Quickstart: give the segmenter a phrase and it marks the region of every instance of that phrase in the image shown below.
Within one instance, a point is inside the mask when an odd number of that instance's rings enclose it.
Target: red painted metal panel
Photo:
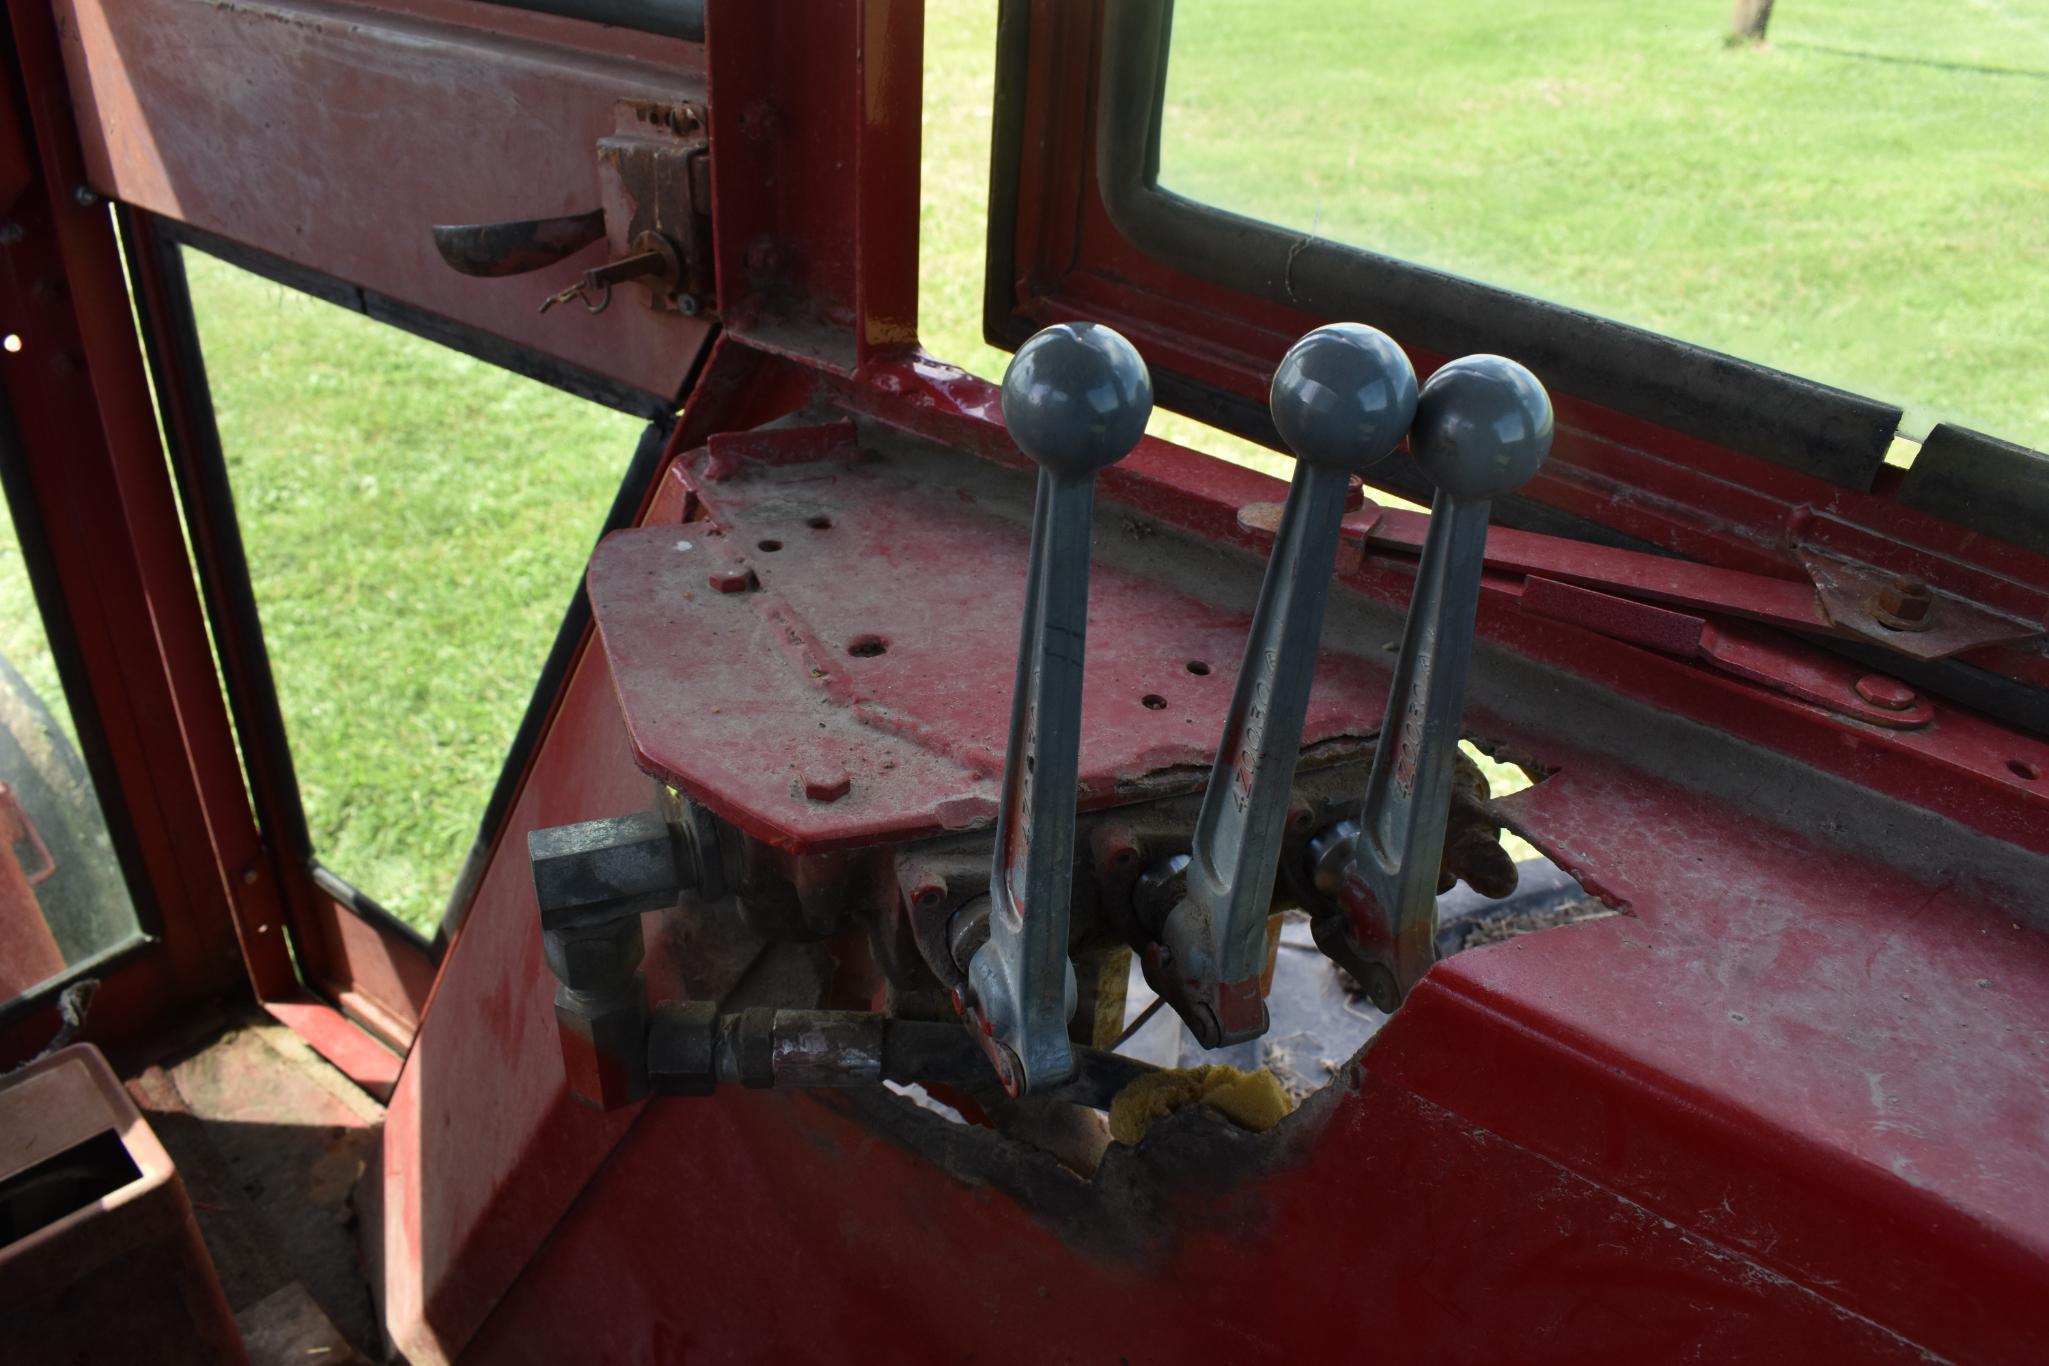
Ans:
[[[530,829],[641,809],[652,802],[652,786],[631,761],[600,653],[586,650],[506,826],[518,836],[502,844],[478,890],[462,934],[454,943],[386,1116],[383,1140],[382,1263],[386,1268],[384,1319],[398,1346],[416,1363],[435,1362],[458,1351],[577,1195],[635,1113],[598,1114],[567,1094],[552,1006],[553,979],[545,964],[523,836]],[[658,981],[659,948],[650,975]]]
[[[714,0],[706,7],[719,292],[728,326],[758,346],[851,373],[872,355],[915,342],[924,7],[916,0],[822,0],[796,7]]]
[[[1592,870],[1630,914],[1455,958],[1439,966],[1401,1019],[1435,1047],[1370,1053],[1374,1070],[1470,1117],[1476,1124],[1577,1170],[1601,1169],[1609,1189],[1947,1355],[2029,1361],[2049,1352],[2049,1320],[2040,1313],[2049,1264],[2049,954],[2039,899],[1986,889],[1978,872],[1955,867],[1928,881],[1874,866],[1870,855],[1797,839],[1743,811],[1569,756],[1561,773],[1503,804],[1562,864]]]
[[[420,945],[389,926],[368,921],[318,891],[297,921],[301,941],[313,940],[320,972],[308,974],[310,984],[357,1015],[381,1038],[399,1049],[410,1043],[431,989],[437,966]]]
[[[1171,1135],[1115,1159],[1089,1184],[1025,1148],[888,1100],[840,1112],[807,1097],[737,1095],[648,1106],[472,1348],[468,1359],[775,1360],[859,1342],[893,1359],[1331,1359],[1358,1352],[1462,1360],[1891,1359],[2039,1360],[2049,1327],[2034,1309],[2049,1290],[2049,1068],[2049,950],[1971,891],[1916,885],[1589,754],[1520,801],[1518,823],[1629,902],[1629,915],[1464,954],[1441,966],[1319,1106],[1226,1156]],[[519,1066],[553,1066],[544,1037]]]
[[[1030,498],[1023,479],[990,476],[988,466],[910,447],[886,434],[864,445],[847,422],[724,438],[690,464],[710,521],[614,533],[593,555],[588,585],[638,762],[749,833],[797,854],[860,847],[993,823],[1010,705],[1002,679],[1015,652],[1029,534],[1015,512]],[[1104,562],[1095,568],[1091,636],[1114,643],[1087,657],[1084,723],[1091,737],[1079,779],[1085,808],[1130,801],[1141,791],[1191,791],[1204,780],[1229,699],[1248,614],[1218,608],[1157,568]],[[1357,739],[1377,729],[1388,683],[1385,667],[1336,650],[1324,652],[1310,704],[1307,743]],[[820,801],[806,791],[812,776],[850,778],[845,795]],[[1104,538],[1130,535],[1106,513]]]
[[[386,1329],[413,1361],[425,1366],[461,1349],[578,1194],[635,1112],[598,1114],[570,1096],[561,1071],[559,1037],[552,1010],[553,979],[544,963],[525,836],[532,829],[643,808],[653,802],[653,786],[634,766],[603,657],[588,635],[506,819],[462,932],[450,948],[385,1118],[379,1226],[365,1235],[386,1274],[378,1287]],[[720,339],[670,442],[670,458],[704,443],[711,431],[752,426],[782,415],[809,398],[813,382],[803,370]],[[642,512],[647,517],[681,505],[684,486],[665,469]],[[653,991],[676,989],[658,932],[645,967]],[[551,1060],[546,1068],[528,1065],[544,1051]]]
[[[680,101],[703,99],[702,47],[642,34],[632,43],[573,44],[576,24],[548,23],[493,7],[441,3],[361,8],[306,0],[256,0],[226,6],[177,0],[59,0],[65,59],[85,147],[85,181],[121,200],[382,293],[660,395],[676,395],[710,332],[707,322],[622,301],[600,315],[573,308],[536,313],[541,299],[606,256],[599,243],[547,271],[497,280],[458,275],[440,259],[429,234],[433,224],[496,222],[584,212],[600,205],[596,141],[613,130],[615,101],[628,98]]]
[[[1519,613],[1511,599],[1489,598],[1482,634],[1554,668],[1541,692],[1520,697],[1493,679],[1503,654],[1482,654],[1473,725],[1555,772],[1506,807],[1513,825],[1627,914],[1455,958],[1439,966],[1323,1105],[1251,1151],[1177,1158],[1172,1142],[1117,1159],[1091,1186],[1024,1148],[896,1104],[740,1095],[590,1115],[565,1099],[523,859],[503,848],[440,986],[391,1115],[385,1264],[422,1266],[420,1286],[395,1276],[389,1322],[420,1359],[543,1360],[574,1350],[628,1358],[776,1359],[821,1341],[885,1345],[904,1357],[1099,1355],[1124,1343],[1249,1360],[1341,1354],[1369,1322],[1373,1345],[1398,1356],[1743,1356],[1799,1349],[1828,1360],[1935,1353],[2021,1361],[2049,1347],[2026,1313],[2049,1289],[2049,1068],[2049,961],[2033,906],[1998,869],[1891,862],[1845,844],[1825,787],[1809,807],[1789,806],[1778,769],[1744,797],[1690,793],[1726,755],[1693,774],[1660,768],[1623,696],[1715,716],[1726,729],[1866,779],[1916,771],[1890,735],[1619,642]],[[630,754],[591,656],[549,735],[512,829],[633,808]],[[1237,511],[1273,498],[1273,480],[1151,443],[1106,477],[1104,517],[1149,516],[1255,549],[1266,535]],[[982,387],[926,362],[853,390],[876,416],[1012,463]],[[762,471],[731,467],[717,480],[665,481],[656,506],[700,521],[639,534],[673,540],[745,503]],[[1370,559],[1343,573],[1340,593],[1400,602],[1406,576]],[[755,652],[707,650],[670,661],[676,695]],[[927,508],[917,539],[867,547],[901,576],[944,531]],[[1614,690],[1613,712],[1575,711],[1557,681],[1576,673]],[[1279,1287],[1336,1282],[1348,1312],[1293,1307]],[[831,506],[862,508],[869,461],[835,472]],[[650,980],[664,994],[666,934],[652,932]],[[1975,809],[1919,771],[1919,797]],[[1909,843],[1943,827],[1899,807]],[[1132,634],[1092,636],[1113,669]],[[1005,641],[955,673],[1002,680],[988,659]],[[1945,712],[1922,759],[1955,742]],[[715,449],[774,453],[777,443],[745,439]],[[768,1286],[804,1286],[761,1313]],[[822,443],[803,431],[788,438],[809,459]]]

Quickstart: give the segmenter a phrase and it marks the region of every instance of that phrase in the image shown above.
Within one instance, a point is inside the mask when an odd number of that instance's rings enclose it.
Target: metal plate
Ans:
[[[535,312],[545,296],[606,258],[603,246],[589,246],[545,273],[493,281],[458,274],[440,258],[431,231],[433,224],[495,222],[582,212],[599,206],[597,141],[612,132],[618,99],[702,100],[701,49],[641,34],[623,43],[600,28],[555,18],[437,0],[402,0],[363,10],[286,0],[220,6],[168,0],[65,0],[57,9],[88,179],[99,192],[404,302],[655,395],[676,396],[709,331],[706,322],[631,304],[593,315],[577,309]]]
[[[600,545],[589,570],[590,595],[639,763],[752,835],[800,853],[898,841],[993,823],[1023,596],[1031,486],[1014,473],[896,441],[861,447],[847,423],[716,440],[695,467],[715,519],[615,533]],[[1250,616],[1196,596],[1203,583],[1172,584],[1143,543],[1161,533],[1103,501],[1098,503],[1084,704],[1081,800],[1089,808],[1200,787],[1213,758]],[[1310,743],[1374,734],[1385,704],[1386,672],[1355,655],[1323,652],[1304,737]],[[1214,573],[1237,578],[1249,599],[1257,564],[1217,556]],[[751,576],[756,587],[726,593],[713,585]]]

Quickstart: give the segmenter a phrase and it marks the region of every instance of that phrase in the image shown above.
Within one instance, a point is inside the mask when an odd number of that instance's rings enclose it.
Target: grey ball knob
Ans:
[[[1064,323],[1041,330],[1019,348],[1006,371],[1001,390],[1001,410],[1013,440],[1028,456],[1056,477],[1085,478],[1125,457],[1142,437],[1153,406],[1150,374],[1135,348],[1114,329],[1091,323]]]
[[[1312,330],[1290,348],[1274,374],[1270,390],[1270,409],[1279,436],[1301,461],[1362,474],[1392,454],[1409,430],[1418,406],[1418,387],[1413,367],[1402,349],[1386,333],[1358,323],[1337,323]]]
[[[1527,368],[1502,356],[1476,353],[1445,364],[1423,384],[1411,436],[1411,450],[1420,468],[1441,490],[1460,498],[1491,499],[1513,492],[1533,476],[1548,454],[1553,436],[1553,411],[1543,386]]]

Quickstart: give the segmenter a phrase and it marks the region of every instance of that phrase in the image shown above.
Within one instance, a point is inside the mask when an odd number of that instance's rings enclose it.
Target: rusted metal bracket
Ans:
[[[643,275],[649,307],[693,314],[714,309],[709,152],[704,110],[698,104],[626,99],[615,104],[615,131],[597,143],[601,198],[612,255],[615,261],[665,247],[674,256],[673,274]]]
[[[2038,638],[2045,632],[2042,624],[2004,613],[1954,593],[1936,589],[1920,577],[1892,573],[1840,556],[1802,547],[1797,556],[1810,577],[1828,619],[1835,627],[1917,660],[1934,660],[1988,645],[2016,643]]]
[[[1521,606],[1525,612],[1575,624],[1608,636],[1700,662],[1745,680],[1860,721],[1893,729],[1911,729],[1926,725],[1934,716],[1931,702],[1897,679],[1877,674],[1804,643],[1744,623],[1714,620],[1534,575],[1521,586]]]
[[[1484,554],[1487,569],[1574,584],[1621,597],[1762,623],[1810,635],[1860,639],[1917,661],[1935,660],[1987,646],[2025,642],[2044,635],[2044,623],[1909,576],[1878,569],[1841,553],[1802,546],[1796,553],[1811,583],[1517,530],[1493,527]],[[1366,542],[1368,550],[1420,551],[1426,521],[1415,514],[1389,510],[1373,523]]]
[[[614,284],[634,281],[644,285],[647,307],[694,316],[714,307],[714,279],[711,253],[709,152],[704,112],[697,104],[628,99],[615,105],[615,131],[597,142],[601,207],[575,215],[493,223],[435,226],[432,230],[437,251],[450,267],[466,275],[497,278],[527,273],[557,264],[601,239],[610,242],[610,259],[541,302],[540,312],[575,299],[595,314],[610,306]]]

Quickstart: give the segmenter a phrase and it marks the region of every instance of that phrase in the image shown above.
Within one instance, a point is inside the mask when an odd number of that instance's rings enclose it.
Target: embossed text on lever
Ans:
[[[1349,482],[1392,454],[1408,431],[1419,398],[1414,371],[1400,347],[1383,333],[1356,323],[1317,328],[1295,344],[1274,374],[1270,397],[1274,422],[1298,460],[1258,601],[1217,756],[1195,829],[1183,898],[1169,910],[1143,960],[1148,981],[1207,1048],[1238,1042],[1265,1032],[1268,1014],[1259,989],[1266,959],[1267,925]]]
[[[1516,490],[1533,475],[1549,452],[1553,422],[1548,396],[1529,370],[1502,357],[1474,354],[1441,367],[1422,387],[1411,438],[1414,458],[1438,488],[1353,850],[1336,892],[1343,913],[1319,918],[1312,926],[1319,948],[1352,971],[1380,1009],[1393,1011],[1435,958],[1436,896],[1469,666],[1491,500]]]
[[[1006,1089],[1017,1096],[1065,1081],[1075,1066],[1066,1030],[1075,990],[1068,950],[1094,476],[1132,450],[1142,435],[1152,407],[1150,379],[1136,350],[1113,330],[1090,324],[1063,324],[1045,329],[1021,346],[1005,375],[1001,406],[1012,438],[1040,466],[1014,694],[996,832],[987,941],[973,953],[968,972],[975,1022]]]

